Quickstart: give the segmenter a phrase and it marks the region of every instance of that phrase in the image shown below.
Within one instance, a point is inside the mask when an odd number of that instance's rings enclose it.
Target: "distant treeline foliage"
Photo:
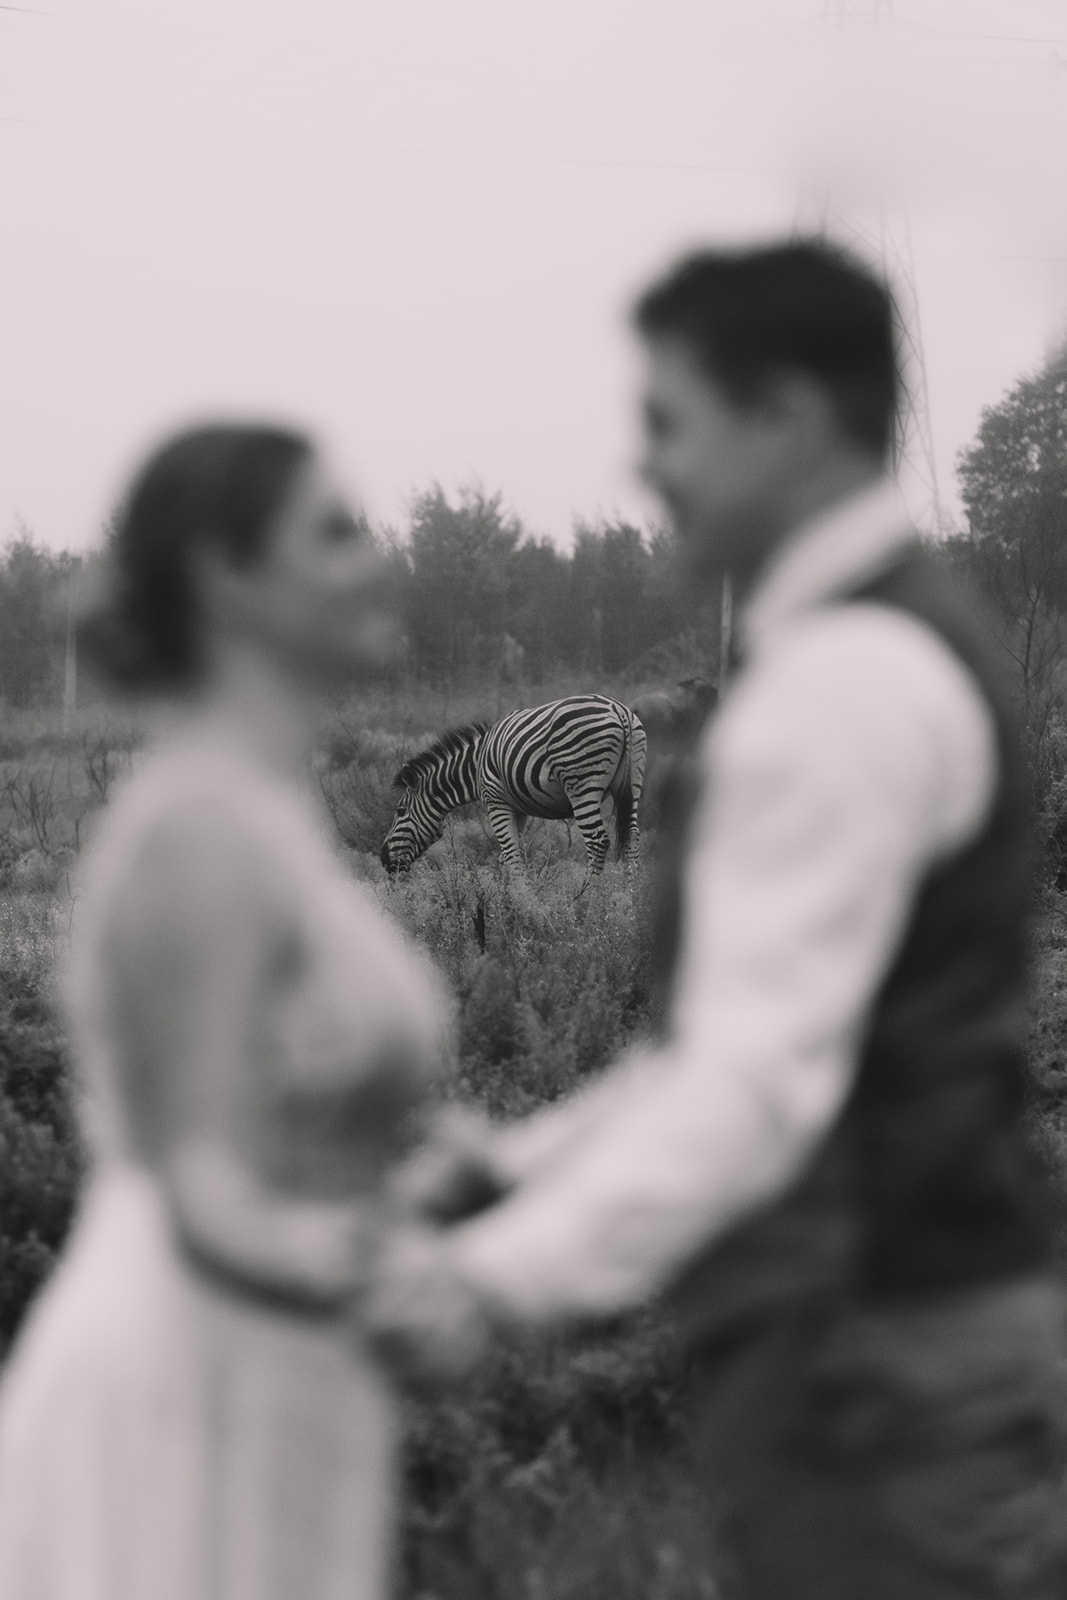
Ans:
[[[958,471],[968,526],[947,542],[946,552],[983,590],[1016,687],[1026,730],[1041,837],[1056,886],[1067,890],[1067,350],[1064,346],[1036,372],[1023,378],[996,404],[983,411],[976,441],[959,456]]]
[[[624,675],[652,680],[708,670],[718,659],[717,597],[699,594],[678,570],[672,535],[664,528],[643,529],[618,517],[575,522],[573,544],[567,551],[531,533],[498,494],[470,485],[451,498],[437,483],[413,499],[405,527],[376,535],[393,566],[409,645],[399,677],[449,683],[476,678],[537,684],[561,669],[583,675]],[[1067,733],[1063,713],[1067,648],[1067,351],[1060,351],[983,413],[977,438],[958,458],[966,525],[943,543],[944,552],[984,589],[1019,691],[1045,784],[1067,770]],[[62,692],[67,611],[77,557],[43,551],[24,528],[0,552],[0,699],[12,705],[58,700]]]
[[[1051,358],[1039,371],[1020,380],[997,405],[984,409],[976,441],[958,457],[961,495],[967,514],[967,529],[949,541],[948,553],[971,573],[989,598],[1005,650],[1013,664],[1030,723],[1046,719],[1052,706],[1061,707],[1067,640],[1067,347]]]
[[[78,560],[67,553],[54,554],[38,546],[24,527],[0,551],[0,701],[20,707],[60,698],[62,691],[64,654],[69,604]]]
[[[468,487],[451,500],[437,484],[414,499],[406,526],[376,535],[394,566],[409,649],[400,675],[450,682],[488,675],[504,681],[538,682],[560,669],[610,674],[627,671],[672,677],[680,659],[692,671],[695,653],[710,661],[717,650],[717,608],[700,604],[677,576],[670,533],[643,529],[618,519],[576,523],[572,550],[560,550],[549,539],[532,537],[499,494]],[[46,552],[24,529],[0,551],[0,701],[13,705],[58,703],[62,695],[67,613],[78,558]]]
[[[534,538],[504,505],[502,496],[468,486],[452,501],[437,484],[414,500],[407,531],[387,536],[401,590],[410,648],[410,666],[422,677],[463,676],[496,668],[501,674],[535,682],[560,667],[615,673],[647,665],[654,675],[656,650],[667,650],[679,637],[698,629],[706,651],[716,648],[712,609],[698,602],[677,576],[672,537],[665,530],[646,531],[620,519],[576,523],[573,549],[564,552],[546,538]]]

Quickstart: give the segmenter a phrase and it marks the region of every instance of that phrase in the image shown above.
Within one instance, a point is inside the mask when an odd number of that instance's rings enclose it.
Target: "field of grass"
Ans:
[[[410,1405],[399,1597],[418,1600],[712,1600],[728,1592],[716,1570],[707,1510],[699,1498],[685,1440],[686,1364],[668,1321],[652,1310],[603,1331],[538,1347],[503,1348],[463,1391]],[[451,1090],[508,1119],[569,1091],[655,1022],[658,1000],[650,931],[658,841],[654,799],[644,818],[646,857],[634,875],[612,861],[600,882],[586,885],[581,842],[564,824],[533,824],[528,832],[529,880],[504,885],[485,821],[475,810],[460,816],[405,881],[390,882],[376,855],[392,811],[391,778],[403,759],[447,726],[597,685],[573,683],[528,691],[381,693],[333,707],[323,726],[314,770],[352,872],[437,960],[456,998],[456,1055]],[[113,779],[137,759],[138,729],[100,713],[63,738],[41,725],[10,726],[0,742],[0,1338],[6,1337],[60,1242],[82,1169],[67,1096],[66,1043],[51,1003],[52,978],[70,917],[70,863]],[[1034,1012],[1035,1137],[1067,1188],[1067,914],[1051,892],[1043,909]]]

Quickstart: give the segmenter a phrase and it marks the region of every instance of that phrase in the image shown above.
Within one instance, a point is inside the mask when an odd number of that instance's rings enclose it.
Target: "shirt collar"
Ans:
[[[894,481],[885,477],[872,486],[839,502],[827,511],[799,525],[781,544],[753,591],[742,616],[743,641],[747,650],[757,650],[791,618],[878,574],[917,536]]]

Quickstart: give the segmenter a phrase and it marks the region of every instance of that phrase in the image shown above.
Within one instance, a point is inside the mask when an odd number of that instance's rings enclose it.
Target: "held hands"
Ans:
[[[495,1334],[490,1309],[449,1258],[448,1233],[415,1224],[398,1226],[383,1243],[375,1279],[360,1304],[360,1323],[377,1355],[402,1381],[415,1388],[457,1382],[471,1374],[487,1354]]]
[[[393,1174],[388,1187],[388,1198],[400,1213],[438,1224],[454,1223],[491,1205],[511,1188],[511,1181],[499,1168],[495,1160],[493,1127],[486,1117],[472,1110],[449,1105],[439,1112],[427,1139]]]
[[[471,1373],[487,1354],[495,1333],[492,1309],[457,1268],[450,1251],[449,1226],[483,1209],[506,1193],[511,1183],[494,1167],[491,1124],[476,1112],[449,1107],[439,1114],[429,1138],[394,1174],[388,1186],[388,1202],[400,1220],[382,1238],[373,1277],[359,1303],[359,1321],[378,1355],[404,1383],[417,1387],[458,1381]]]

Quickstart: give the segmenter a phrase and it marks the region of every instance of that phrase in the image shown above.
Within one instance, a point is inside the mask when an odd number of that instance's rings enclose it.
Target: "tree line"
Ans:
[[[397,675],[444,683],[491,677],[538,683],[560,669],[612,674],[631,668],[653,676],[714,661],[717,648],[715,608],[703,605],[677,578],[670,534],[619,520],[577,524],[570,551],[530,534],[500,495],[469,486],[451,498],[437,484],[415,497],[404,529],[369,530],[391,565],[408,647]],[[16,706],[57,704],[62,696],[68,617],[78,581],[78,558],[45,550],[24,527],[0,552],[0,703]]]
[[[62,696],[66,640],[79,565],[78,558],[66,552],[56,554],[39,546],[28,529],[22,525],[0,552],[0,704],[19,706],[58,703]]]
[[[706,605],[679,581],[671,536],[665,529],[641,529],[623,520],[577,523],[569,552],[530,534],[497,494],[469,486],[451,501],[438,484],[414,499],[407,530],[387,536],[407,628],[410,668],[419,676],[445,679],[494,672],[536,683],[560,667],[613,674],[630,669],[656,672],[657,658],[684,651],[687,638],[700,637],[709,653],[716,644]]]
[[[679,579],[670,532],[614,519],[577,523],[569,551],[531,533],[498,494],[471,485],[452,498],[436,483],[413,499],[405,528],[374,532],[392,566],[409,645],[403,675],[442,682],[491,676],[535,684],[559,670],[650,678],[701,669],[713,676],[718,654],[718,608]],[[1067,346],[983,412],[976,438],[959,456],[958,471],[966,523],[943,542],[944,552],[983,589],[1018,690],[1043,788],[1062,781],[1067,815],[1067,529]],[[0,553],[0,701],[13,705],[58,702],[62,694],[64,648],[77,558],[43,550],[23,527]]]
[[[946,540],[946,553],[983,591],[1017,688],[1037,765],[1067,773],[1067,742],[1064,697],[1067,690],[1067,345],[1035,372],[1021,379],[1001,402],[984,410],[975,442],[959,456],[958,473],[967,526]],[[1051,770],[1038,772],[1044,782],[1054,775]]]

